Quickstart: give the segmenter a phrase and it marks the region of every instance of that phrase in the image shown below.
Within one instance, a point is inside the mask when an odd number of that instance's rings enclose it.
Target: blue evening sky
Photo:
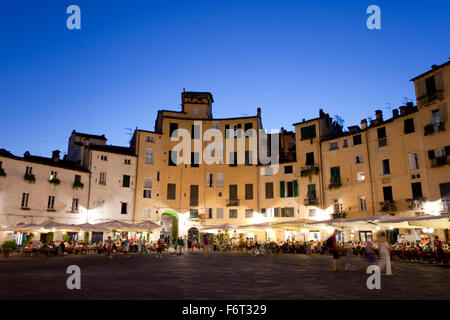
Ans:
[[[213,113],[215,117],[232,117],[256,114],[256,108],[261,106],[264,127],[293,129],[292,123],[317,116],[320,107],[332,116],[339,115],[345,119],[345,126],[358,124],[362,118],[373,117],[375,109],[380,108],[390,117],[389,107],[399,107],[407,99],[415,99],[411,78],[450,58],[450,1],[301,1],[229,0],[225,1],[77,0],[0,0],[0,147],[19,155],[28,150],[33,154],[50,156],[52,149],[67,151],[67,141],[72,130],[106,135],[110,144],[127,145],[130,138],[126,128],[154,129],[157,109],[179,110],[181,90],[212,92],[214,98]],[[66,9],[72,3],[81,7],[81,30],[67,30],[66,25]],[[381,30],[369,30],[366,26],[366,9],[371,3],[381,7]]]

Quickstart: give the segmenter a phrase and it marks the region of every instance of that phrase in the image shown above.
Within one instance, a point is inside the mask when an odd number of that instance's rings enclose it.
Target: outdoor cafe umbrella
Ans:
[[[143,228],[140,228],[133,224],[128,223],[116,220],[111,220],[113,221],[109,221],[101,223],[95,224],[95,226],[108,229],[108,230],[113,231],[111,230],[126,231],[138,231]]]
[[[106,232],[110,231],[106,228],[93,224],[87,223],[83,223],[85,224],[73,224],[69,229],[78,231],[95,232]]]
[[[0,228],[0,231],[6,231],[21,232],[35,230],[41,228],[34,224],[19,224],[19,225],[3,227],[4,228]]]
[[[219,225],[213,226],[206,226],[200,230],[202,230],[202,231],[219,230],[224,230],[235,229],[239,228],[237,226],[226,223],[226,224]]]
[[[159,228],[163,228],[160,225],[151,221],[142,221],[144,222],[137,223],[135,226],[139,228],[140,228],[145,231],[150,230],[158,229]]]

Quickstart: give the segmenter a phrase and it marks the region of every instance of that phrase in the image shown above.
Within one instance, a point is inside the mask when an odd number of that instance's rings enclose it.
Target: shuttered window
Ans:
[[[392,187],[390,186],[386,186],[388,187],[383,187],[383,191],[384,201],[393,201]]]
[[[176,123],[170,123],[170,136],[172,137],[176,137],[174,138],[178,137],[178,132],[175,133],[175,132],[178,128],[178,124]]]
[[[252,200],[253,198],[253,184],[246,184],[245,187],[245,199],[248,200]]]
[[[341,183],[340,171],[340,167],[338,166],[334,167],[332,167],[330,168],[331,178],[331,183]]]
[[[316,131],[315,124],[308,126],[306,126],[301,128],[301,139],[307,139],[316,137]]]
[[[422,191],[421,182],[411,183],[412,194],[412,198],[415,199],[422,199]]]
[[[280,197],[283,197],[281,198],[285,197],[285,183],[284,181],[280,181]]]
[[[176,188],[176,184],[170,184],[170,182],[167,186],[167,199],[170,200],[175,200]]]
[[[190,206],[198,206],[198,194],[199,186],[197,185],[190,185]]]
[[[237,185],[229,185],[229,196],[230,200],[237,200],[237,187],[238,189]]]
[[[357,134],[359,135],[354,135],[353,138],[353,145],[357,145],[362,144],[362,139],[361,134]]]
[[[273,182],[266,182],[265,185],[265,198],[268,199],[273,199],[274,195],[274,193]]]

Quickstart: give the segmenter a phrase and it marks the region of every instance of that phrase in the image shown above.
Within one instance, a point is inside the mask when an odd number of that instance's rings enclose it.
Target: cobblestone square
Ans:
[[[253,256],[243,253],[213,253],[206,259],[199,253],[178,255],[165,253],[161,259],[157,259],[154,254],[132,255],[128,258],[116,256],[112,259],[102,256],[93,255],[44,258],[30,258],[14,257],[0,260],[0,299],[187,299],[191,300],[202,299],[277,299],[289,300],[324,299],[450,299],[450,269],[445,267],[401,262],[393,262],[393,277],[381,276],[381,290],[369,290],[366,286],[367,275],[359,271],[345,272],[341,264],[338,272],[331,272],[331,256],[292,254],[269,256]],[[66,281],[69,276],[66,272],[68,265],[78,265],[81,269],[81,290],[67,290]],[[356,259],[357,264],[364,261]]]

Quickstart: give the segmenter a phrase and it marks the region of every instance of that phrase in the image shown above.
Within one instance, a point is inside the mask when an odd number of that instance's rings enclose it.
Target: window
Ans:
[[[393,201],[392,187],[390,186],[385,186],[387,187],[383,187],[383,191],[384,201]]]
[[[333,202],[333,213],[342,213],[343,211],[343,203],[341,199],[334,199]]]
[[[230,127],[230,125],[226,124],[225,127],[225,133],[226,139],[228,139],[230,135],[230,130],[231,132]]]
[[[354,135],[353,138],[353,145],[357,145],[362,144],[362,138],[361,134],[357,134],[359,135]]]
[[[146,136],[146,142],[154,143],[154,141],[155,141],[153,136]]]
[[[144,188],[152,188],[152,178],[144,178]]]
[[[284,169],[284,173],[287,174],[292,174],[293,172],[293,166],[285,166]]]
[[[100,158],[102,161],[107,161],[107,156],[105,155],[101,155]]]
[[[331,141],[329,150],[334,150],[338,149],[338,142],[336,141],[337,142],[332,142]]]
[[[144,190],[143,193],[143,198],[151,198],[151,190]]]
[[[331,180],[331,184],[335,184],[336,185],[341,184],[340,169],[340,167],[338,166],[334,167],[332,167],[330,168]]]
[[[57,172],[55,171],[51,171],[50,177],[49,180],[52,181],[56,179],[57,177]]]
[[[237,209],[229,209],[229,218],[237,218],[238,216],[238,214]]]
[[[72,201],[72,206],[71,208],[72,212],[76,213],[76,211],[77,213],[79,209],[78,202],[79,204],[79,199],[73,198]]]
[[[224,173],[217,173],[217,187],[219,188],[224,187]]]
[[[129,188],[130,186],[130,176],[128,175],[123,175],[122,187],[124,187]]]
[[[170,200],[175,200],[176,186],[176,184],[170,184],[170,182],[167,186],[167,199]]]
[[[417,153],[410,153],[409,152],[408,157],[409,162],[410,170],[415,170],[419,169],[418,160],[418,158]]]
[[[232,167],[236,167],[237,165],[237,152],[230,152],[229,155],[229,163],[230,161],[229,166]]]
[[[280,197],[296,197],[298,194],[298,184],[297,180],[292,181],[284,182],[286,181],[280,181]],[[286,191],[285,188],[287,188],[287,193],[284,191]]]
[[[127,203],[125,202],[121,202],[121,214],[127,214]]]
[[[192,125],[192,132],[191,130],[192,139],[200,139],[200,125]]]
[[[414,124],[414,120],[415,119],[412,118],[404,120],[404,133],[407,134],[415,132]]]
[[[422,191],[421,182],[416,182],[411,184],[412,192],[412,198],[416,200],[418,200],[422,199]]]
[[[124,164],[127,165],[131,165],[131,159],[124,159]]]
[[[244,126],[245,136],[250,137],[252,137],[252,134],[253,130],[251,130],[253,127],[252,123],[246,123]]]
[[[306,126],[301,128],[301,139],[308,139],[316,137],[316,131],[315,124],[308,126]]]
[[[22,195],[21,208],[28,208],[29,194],[30,193],[23,193]]]
[[[262,208],[261,211],[261,213],[263,217],[267,217],[267,213],[266,208]]]
[[[253,162],[252,151],[245,151],[245,165],[248,166],[253,164]]]
[[[448,181],[447,183],[443,183],[439,184],[441,200],[442,204],[442,211],[446,213],[449,213],[450,211],[450,184]]]
[[[28,167],[27,165],[26,170],[26,174],[31,175],[32,173],[32,167]]]
[[[170,136],[176,138],[178,137],[178,132],[175,130],[178,130],[178,124],[176,123],[170,123]]]
[[[246,209],[245,212],[245,218],[252,218],[253,216],[253,209]]]
[[[309,215],[308,213],[309,217],[315,217],[316,215],[316,209],[309,209]]]
[[[143,208],[142,215],[143,218],[150,218],[150,208]]]
[[[252,200],[253,198],[253,184],[245,184],[245,199],[248,200]]]
[[[198,206],[198,198],[199,186],[197,185],[190,185],[190,206]]]
[[[286,217],[294,217],[295,211],[294,212],[294,207],[287,207],[286,210]]]
[[[96,211],[99,215],[100,214],[104,212],[104,208],[105,200],[99,200],[98,202],[97,200],[97,204]]]
[[[437,124],[440,123],[441,119],[440,114],[440,110],[438,109],[436,109],[431,111],[432,115],[432,122],[433,124]]]
[[[360,212],[364,212],[367,211],[367,196],[359,196],[358,198],[359,210]]]
[[[49,196],[48,198],[48,202],[47,209],[48,211],[52,211],[54,210],[55,196]]]
[[[238,186],[236,185],[229,185],[229,199],[232,200],[237,200],[238,190]]]
[[[274,217],[279,217],[279,208],[274,208]]]
[[[151,149],[146,149],[145,158],[145,164],[153,164],[153,150]]]
[[[431,76],[425,79],[426,91],[428,96],[432,96],[436,94],[437,90],[436,82],[435,81],[435,77],[433,76]]]
[[[222,208],[217,208],[216,211],[216,218],[218,219],[222,219],[224,218],[223,211],[224,213],[224,209]]]
[[[212,124],[212,128],[215,129],[220,130],[220,123],[218,122],[213,122]]]
[[[193,110],[193,114],[195,115],[199,115],[197,114],[199,113],[198,108],[194,108]]]
[[[81,175],[75,175],[74,182],[74,184],[80,184],[81,182]]]
[[[281,209],[280,207],[281,217],[286,217],[286,209],[287,208],[283,207]]]
[[[199,153],[197,152],[191,152],[191,167],[199,167]]]
[[[268,167],[264,168],[264,175],[268,176],[272,176],[273,174],[273,168],[271,167]]]
[[[378,143],[379,147],[384,146],[388,145],[387,144],[386,131],[386,127],[382,127],[377,129],[378,141]]]
[[[390,174],[390,170],[389,159],[386,159],[382,160],[382,171],[383,175],[385,175]]]
[[[193,219],[197,219],[198,217],[198,209],[190,209],[190,218]]]
[[[160,179],[160,173],[158,170],[157,175],[157,180],[159,183]]]
[[[313,200],[316,199],[316,185],[314,184],[308,184],[308,187],[307,196],[309,200]]]
[[[273,182],[266,182],[265,185],[265,198],[268,199],[273,199],[274,197],[274,191]]]
[[[212,219],[213,217],[213,209],[211,208],[207,208],[207,217],[208,219]]]
[[[356,161],[354,162],[359,163],[363,163],[363,159],[362,156],[356,156]]]
[[[363,172],[357,172],[356,177],[356,178],[358,182],[362,182],[365,181],[365,173]]]
[[[344,139],[343,142],[343,148],[347,148],[348,146],[348,139]]]
[[[234,138],[235,137],[236,138],[240,138],[242,135],[242,128],[241,124],[238,124],[234,126],[235,134]]]
[[[99,183],[101,185],[106,185],[106,172],[100,172]]]
[[[306,164],[307,166],[314,165],[314,152],[308,152],[310,153],[306,153]]]
[[[212,188],[213,186],[213,173],[207,173],[206,178],[206,187],[208,188]]]
[[[169,166],[176,166],[177,160],[177,152],[175,151],[169,151]]]

